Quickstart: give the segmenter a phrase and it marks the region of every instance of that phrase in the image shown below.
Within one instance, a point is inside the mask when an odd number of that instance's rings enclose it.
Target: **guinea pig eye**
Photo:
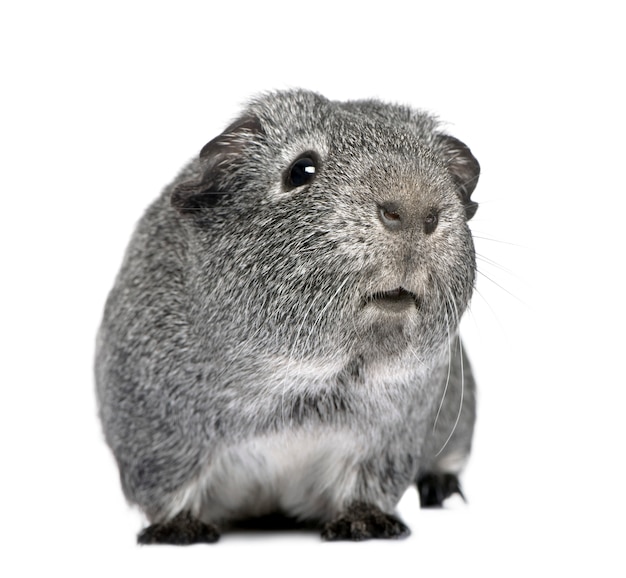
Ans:
[[[317,171],[317,161],[312,154],[306,152],[306,154],[297,159],[290,167],[286,176],[286,183],[289,188],[296,188],[308,184],[315,178]]]

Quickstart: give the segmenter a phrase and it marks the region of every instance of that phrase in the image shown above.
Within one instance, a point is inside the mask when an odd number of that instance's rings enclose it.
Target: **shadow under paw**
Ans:
[[[140,532],[137,538],[138,543],[143,545],[152,544],[189,545],[197,543],[215,543],[219,538],[219,532],[214,526],[204,523],[194,518],[188,512],[184,512],[175,516],[172,520],[162,523],[156,523],[149,526]]]
[[[323,540],[330,541],[344,540],[359,541],[370,539],[397,539],[407,537],[410,533],[409,528],[395,516],[385,513],[375,506],[362,503],[357,503],[347,509],[345,513],[337,519],[326,524],[321,535]]]
[[[447,473],[441,473],[437,474],[427,473],[418,478],[417,482],[417,486],[420,498],[420,503],[422,508],[437,507],[442,507],[443,503],[446,499],[454,494],[458,494],[465,500],[459,481],[456,475]]]

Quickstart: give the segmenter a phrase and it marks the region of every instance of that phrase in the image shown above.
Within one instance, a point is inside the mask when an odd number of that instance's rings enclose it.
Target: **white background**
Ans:
[[[1,464],[0,573],[4,576],[46,575],[57,570],[68,576],[334,575],[509,576],[625,576],[624,413],[626,380],[623,372],[625,167],[624,18],[618,2],[379,2],[157,2],[4,2],[0,11],[1,254],[2,260],[0,415]],[[102,308],[134,224],[144,209],[185,162],[230,121],[247,98],[257,91],[284,87],[308,87],[335,99],[377,97],[428,109],[450,123],[447,129],[470,146],[483,167],[475,198],[482,204],[473,223],[482,274],[463,330],[480,385],[480,412],[473,459],[464,479],[469,504],[452,503],[446,511],[419,511],[415,491],[408,492],[399,510],[414,532],[407,541],[323,545],[315,533],[226,534],[216,546],[138,548],[134,539],[144,520],[126,504],[96,417],[92,373],[94,338]]]

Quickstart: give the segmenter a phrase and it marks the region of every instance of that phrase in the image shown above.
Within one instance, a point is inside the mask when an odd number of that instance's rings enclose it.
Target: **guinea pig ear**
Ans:
[[[207,143],[200,152],[199,157],[202,169],[202,175],[199,180],[186,181],[177,185],[171,193],[171,205],[183,214],[193,214],[203,209],[216,206],[223,197],[231,192],[227,187],[228,175],[236,159],[242,154],[245,147],[255,136],[263,132],[260,122],[255,116],[245,116],[232,123],[224,132]]]
[[[471,195],[475,188],[479,178],[480,170],[480,165],[467,146],[456,138],[448,135],[440,135],[439,140],[443,151],[444,159],[452,176],[464,205],[467,221],[474,216],[479,204],[471,200]]]

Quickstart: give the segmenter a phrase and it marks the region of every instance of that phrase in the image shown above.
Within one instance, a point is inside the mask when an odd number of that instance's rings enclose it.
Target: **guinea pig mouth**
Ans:
[[[366,306],[370,304],[374,305],[379,308],[391,312],[401,312],[414,307],[419,309],[420,301],[419,296],[401,287],[382,292],[377,292],[366,297],[365,302]]]

